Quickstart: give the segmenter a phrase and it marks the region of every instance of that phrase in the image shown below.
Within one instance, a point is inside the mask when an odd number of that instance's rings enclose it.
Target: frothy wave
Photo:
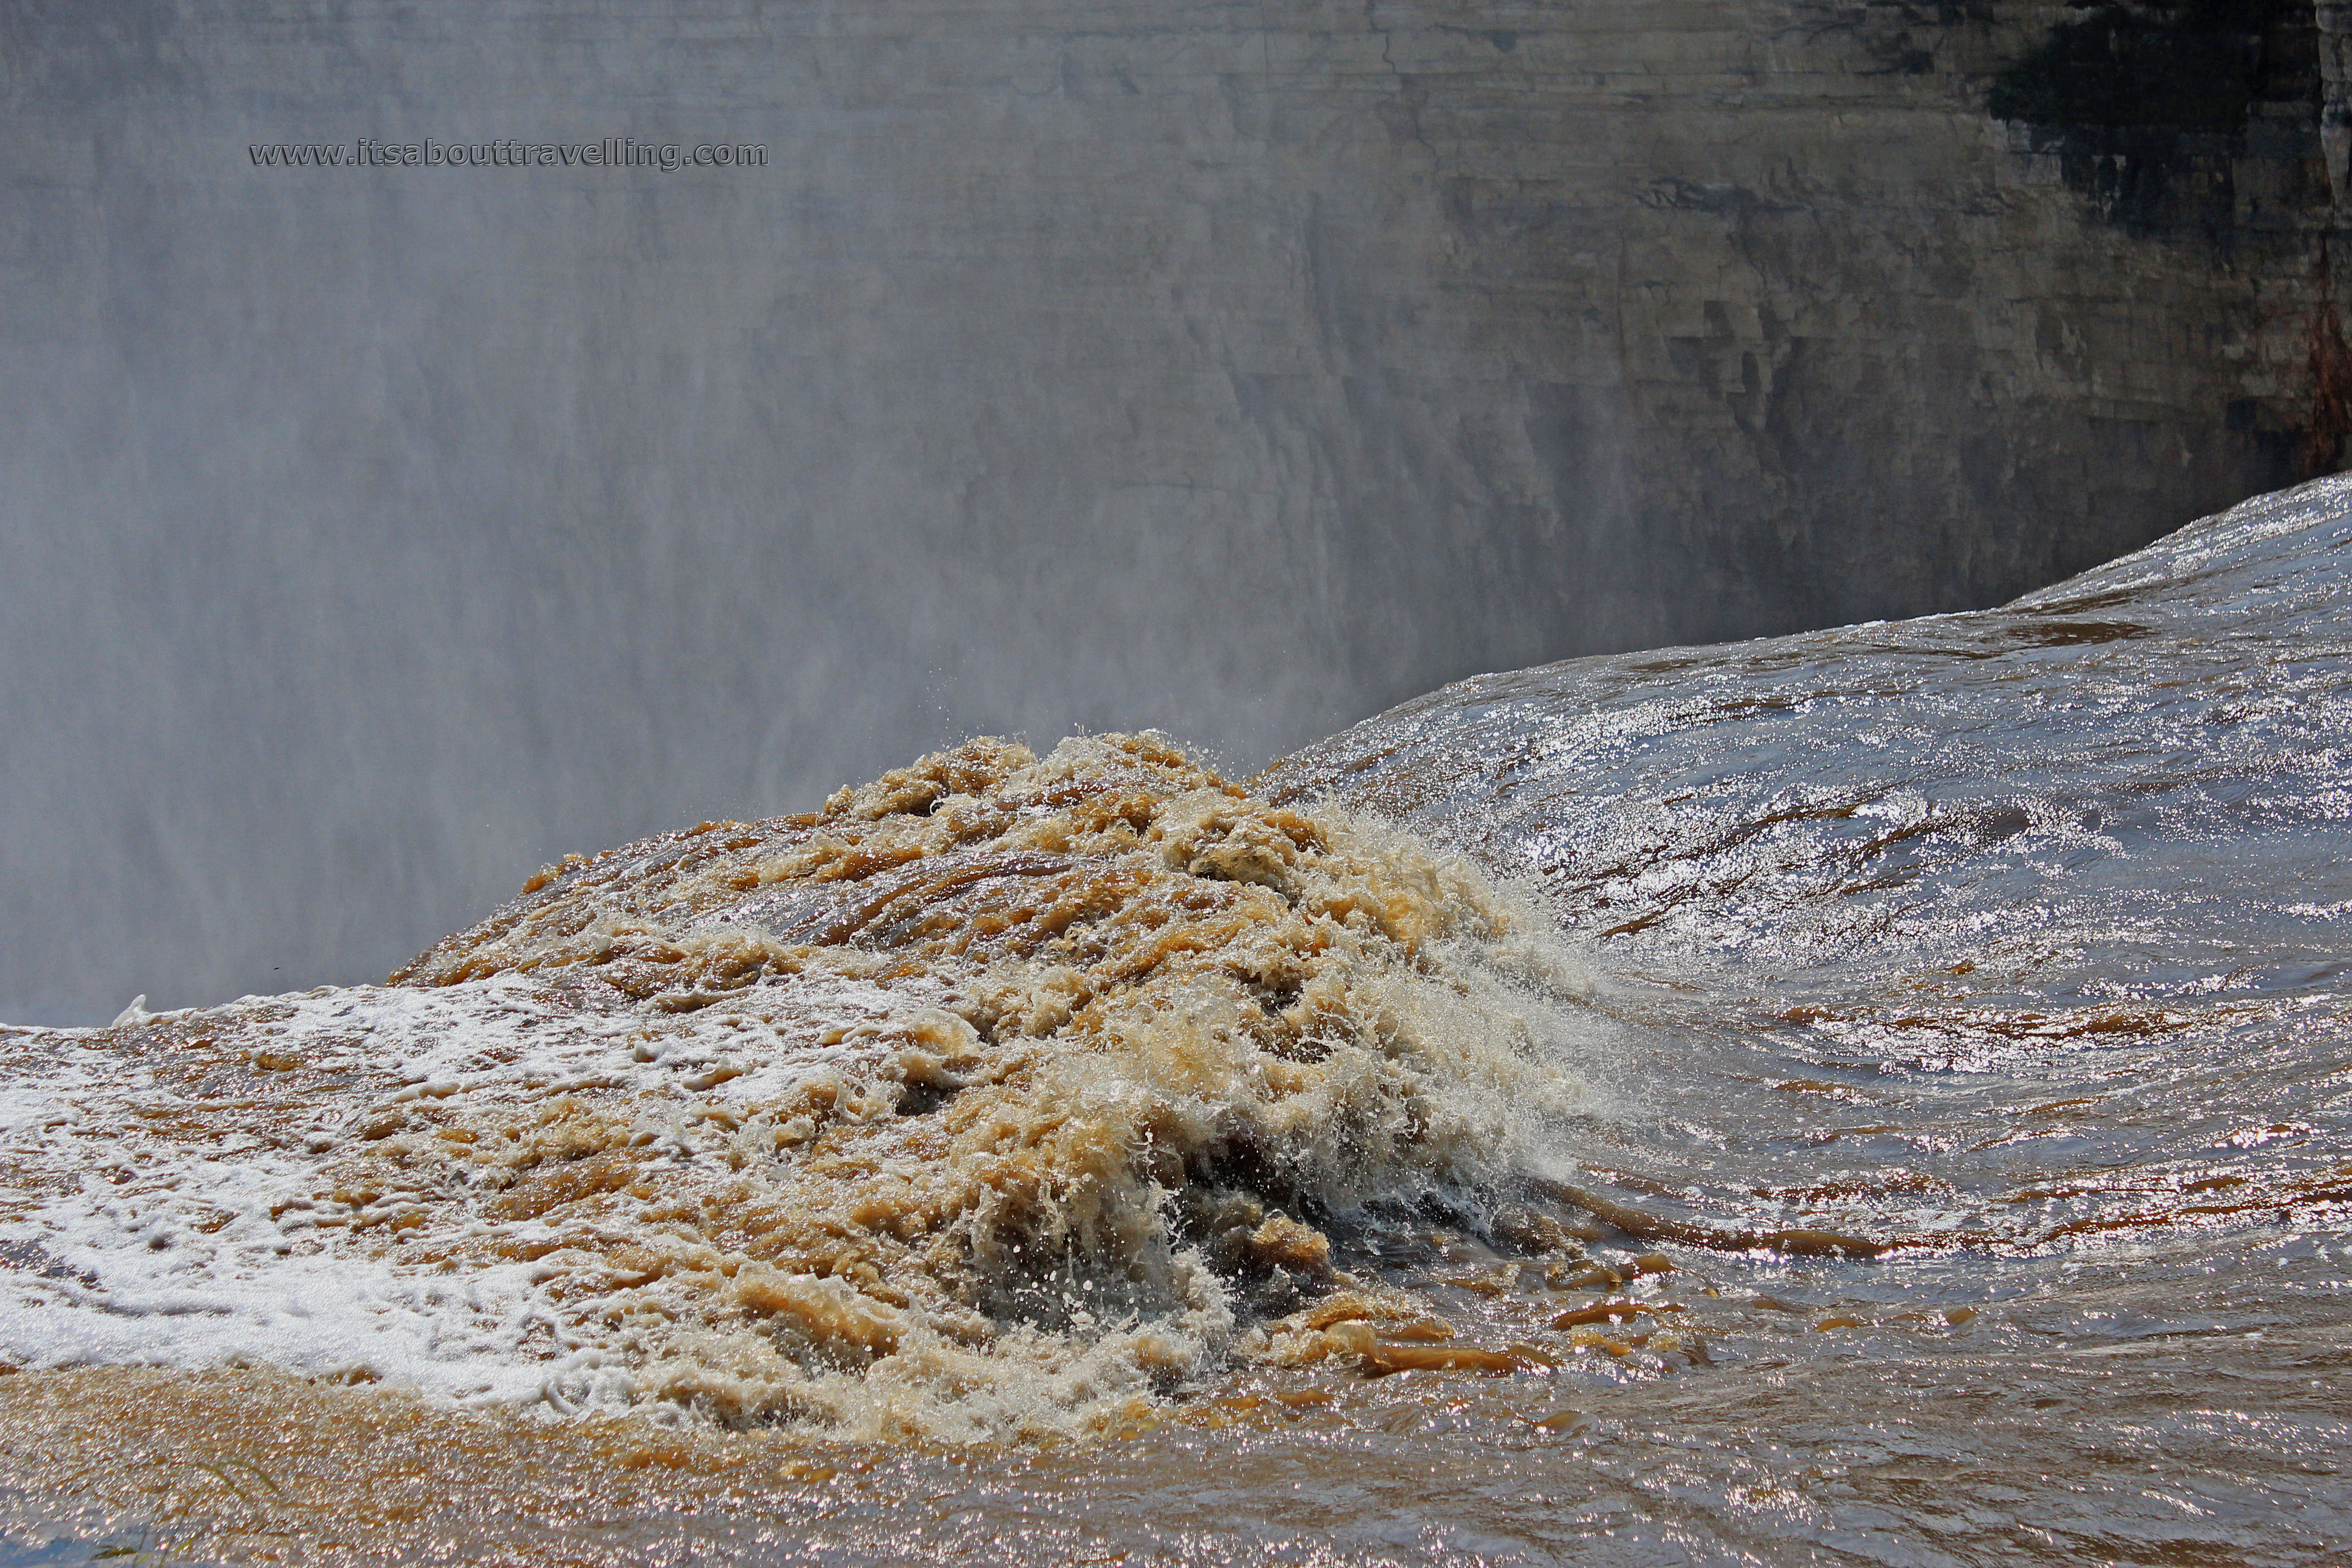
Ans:
[[[1538,1161],[1544,1131],[1583,1103],[1565,1047],[1585,979],[1507,892],[1373,819],[1270,805],[1147,735],[1070,740],[1042,760],[1016,744],[978,740],[835,795],[813,816],[701,826],[548,868],[483,924],[440,942],[387,983],[29,1037],[5,1084],[9,1175],[0,1188],[0,1353],[25,1365],[263,1363],[315,1376],[402,1382],[449,1399],[565,1412],[630,1405],[669,1419],[811,1423],[855,1436],[975,1438],[1099,1428],[1227,1357],[1302,1353],[1267,1323],[1351,1283],[1335,1253],[1355,1227],[1416,1208],[1480,1220]]]

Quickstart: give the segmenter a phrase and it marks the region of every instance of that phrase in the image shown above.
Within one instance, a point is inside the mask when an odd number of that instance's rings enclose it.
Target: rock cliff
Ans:
[[[773,811],[961,733],[1154,724],[1260,759],[1452,678],[1580,653],[1982,605],[2064,575],[2340,454],[2352,392],[2329,261],[2352,124],[2343,5],[1772,0],[896,1],[632,7],[535,0],[470,11],[282,0],[27,1],[0,16],[0,120],[10,150],[0,216],[0,587],[11,842],[0,998],[69,1013],[291,980],[364,976],[492,901],[532,864],[699,815]],[[765,166],[704,170],[257,167],[253,144],[616,137],[765,145]],[[2221,49],[2229,64],[2190,110],[2115,110],[2082,76],[2086,24],[2113,48]]]

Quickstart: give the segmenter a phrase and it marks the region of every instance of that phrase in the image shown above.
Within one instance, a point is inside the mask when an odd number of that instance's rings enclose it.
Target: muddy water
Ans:
[[[571,1562],[2316,1563],[2352,1543],[2352,1115],[2345,952],[2352,861],[2352,487],[2331,482],[2253,504],[2000,612],[1575,663],[1462,683],[1370,721],[1243,787],[1148,737],[1075,741],[1045,756],[981,742],[836,795],[817,816],[705,827],[551,868],[511,904],[378,986],[9,1037],[0,1260],[0,1475],[21,1515],[215,1559]]]

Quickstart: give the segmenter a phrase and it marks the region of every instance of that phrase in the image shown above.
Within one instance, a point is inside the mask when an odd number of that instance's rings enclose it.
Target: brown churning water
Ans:
[[[484,924],[446,940],[378,987],[257,1001],[41,1042],[76,1075],[56,1119],[0,1187],[55,1320],[145,1318],[141,1361],[280,1365],[332,1382],[383,1382],[456,1404],[562,1414],[625,1411],[691,1426],[793,1425],[843,1437],[969,1440],[1080,1436],[1147,1415],[1165,1394],[1231,1360],[1309,1361],[1353,1343],[1325,1331],[1371,1310],[1285,1320],[1349,1285],[1329,1232],[1377,1212],[1475,1216],[1518,1197],[1538,1123],[1575,1112],[1580,1092],[1559,1061],[1577,973],[1483,877],[1369,819],[1270,806],[1148,736],[1072,740],[1041,761],[1018,744],[978,740],[835,795],[812,816],[700,826],[546,869]],[[33,1365],[119,1359],[103,1328],[13,1348]],[[173,1336],[171,1294],[207,1300],[210,1331]],[[76,1183],[93,1165],[113,1173],[99,1210]],[[363,1280],[367,1307],[282,1297],[345,1294]]]

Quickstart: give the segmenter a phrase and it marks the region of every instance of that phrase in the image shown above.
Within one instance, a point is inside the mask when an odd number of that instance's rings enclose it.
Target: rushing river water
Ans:
[[[2352,1541],[2352,1053],[2344,935],[2352,915],[2352,480],[2263,499],[2001,610],[1485,676],[1428,695],[1232,786],[1150,736],[967,746],[837,795],[813,816],[704,826],[551,868],[485,924],[439,944],[389,983],[13,1037],[0,1089],[0,1470],[27,1541],[49,1520],[200,1557],[533,1562],[2293,1563],[2336,1559]]]

